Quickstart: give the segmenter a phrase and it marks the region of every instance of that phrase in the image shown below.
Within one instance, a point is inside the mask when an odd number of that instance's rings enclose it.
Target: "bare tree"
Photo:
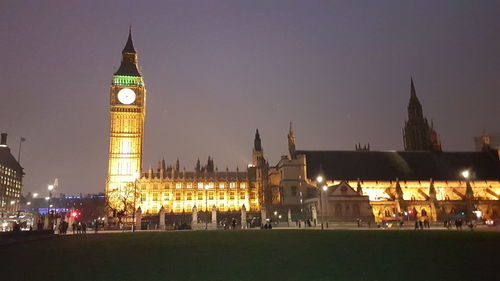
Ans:
[[[135,183],[129,183],[123,187],[114,189],[109,191],[106,200],[106,207],[110,214],[111,213],[113,217],[117,217],[120,224],[122,219],[122,218],[126,216],[133,215],[135,211],[137,201],[140,200],[140,194],[137,190]]]

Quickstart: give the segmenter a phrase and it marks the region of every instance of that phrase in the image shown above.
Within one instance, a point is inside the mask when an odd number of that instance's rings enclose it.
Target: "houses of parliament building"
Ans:
[[[222,212],[245,210],[257,213],[267,209],[267,214],[278,212],[284,214],[288,213],[291,220],[301,220],[322,215],[329,221],[352,221],[357,218],[377,222],[410,214],[416,219],[440,220],[461,213],[489,218],[499,217],[500,207],[500,151],[490,148],[486,136],[482,151],[466,152],[446,152],[442,150],[438,134],[425,117],[412,80],[410,87],[410,100],[408,106],[408,117],[403,130],[404,151],[372,151],[367,147],[358,146],[352,151],[321,151],[296,149],[296,140],[291,123],[288,135],[288,155],[282,157],[275,166],[270,166],[264,157],[260,133],[256,130],[252,155],[252,163],[242,171],[218,170],[211,157],[204,165],[198,160],[193,171],[181,168],[179,161],[169,166],[162,160],[155,169],[142,170],[144,127],[146,108],[146,88],[138,63],[138,58],[130,32],[122,54],[121,65],[114,74],[110,90],[110,140],[108,174],[106,184],[106,193],[109,206],[120,208],[124,200],[133,200],[133,207],[149,214],[156,214],[162,209],[169,213],[190,213],[196,205],[197,210],[216,210]],[[316,180],[319,174],[325,179],[321,183]],[[132,186],[135,192],[129,194],[126,190]]]

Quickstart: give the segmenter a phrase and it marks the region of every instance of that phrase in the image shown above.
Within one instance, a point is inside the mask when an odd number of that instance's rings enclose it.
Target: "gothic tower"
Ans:
[[[265,202],[270,202],[266,199],[270,197],[265,193],[269,190],[267,189],[268,175],[268,171],[269,169],[268,164],[264,157],[260,135],[257,128],[255,135],[254,142],[254,147],[252,151],[252,168],[250,169],[255,169],[255,175],[257,187],[259,191],[259,205],[263,206]]]
[[[411,89],[410,100],[408,106],[408,119],[405,123],[405,126],[403,131],[404,147],[405,151],[441,151],[441,146],[438,135],[431,125],[430,127],[427,120],[423,115],[422,106],[418,99],[413,81],[411,77]]]
[[[263,158],[263,153],[260,136],[258,129],[257,129],[255,134],[254,143],[254,147],[252,153],[253,158],[252,161],[253,166],[257,167],[260,166],[261,162]]]
[[[122,53],[121,65],[114,74],[110,89],[110,140],[108,173],[106,185],[106,193],[108,198],[110,192],[124,187],[128,184],[135,181],[139,177],[142,170],[142,158],[145,116],[146,112],[146,91],[143,78],[138,63],[138,57],[133,45],[131,31],[130,29],[128,39]]]
[[[287,135],[288,140],[289,158],[292,159],[296,159],[296,153],[295,142],[295,138],[292,127],[292,123],[290,120],[289,130],[288,137]]]

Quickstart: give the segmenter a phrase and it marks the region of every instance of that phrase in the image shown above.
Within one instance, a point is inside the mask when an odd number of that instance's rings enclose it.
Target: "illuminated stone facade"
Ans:
[[[160,161],[156,170],[150,169],[136,181],[137,195],[138,199],[136,203],[144,213],[157,214],[162,206],[167,213],[176,213],[191,212],[195,206],[198,211],[210,211],[215,205],[216,211],[223,212],[240,211],[244,205],[247,211],[258,212],[263,201],[262,191],[265,187],[267,163],[264,158],[259,132],[255,135],[252,164],[247,167],[245,171],[229,171],[226,167],[226,171],[219,171],[214,164],[214,160],[209,157],[206,165],[201,166],[199,159],[193,171],[188,171],[184,168],[180,169],[179,159],[174,165],[166,167],[164,160]]]
[[[460,214],[471,217],[478,214],[485,219],[500,217],[500,169],[497,150],[477,152],[431,152],[363,151],[313,151],[297,150],[291,147],[289,156],[282,157],[278,164],[269,170],[269,189],[272,200],[271,209],[293,209],[297,218],[311,216],[311,202],[319,213],[316,176],[321,174],[326,179],[327,191],[322,194],[324,199],[324,212],[328,211],[330,221],[346,220],[346,213],[350,213],[353,222],[356,217],[356,202],[342,202],[340,208],[335,202],[335,194],[332,194],[335,186],[345,183],[359,194],[368,197],[375,222],[399,219],[426,219],[430,221],[449,219]],[[470,178],[466,181],[460,173],[466,169],[471,172]],[[309,215],[297,215],[301,210]],[[335,213],[338,208],[342,217]]]
[[[156,214],[163,207],[166,212],[171,213],[191,212],[195,205],[198,211],[211,210],[214,205],[218,211],[239,211],[244,204],[247,211],[259,211],[262,200],[262,191],[267,175],[263,169],[267,163],[264,158],[258,130],[254,141],[253,162],[245,171],[231,171],[227,170],[221,171],[214,167],[213,159],[209,159],[207,165],[202,167],[198,161],[194,171],[180,170],[178,159],[176,165],[166,167],[165,162],[161,160],[155,172],[151,169],[142,173],[142,159],[145,115],[146,109],[146,91],[142,75],[139,69],[136,52],[133,45],[130,32],[126,45],[122,52],[122,61],[120,67],[113,77],[110,93],[110,142],[108,174],[106,188],[107,206],[115,214],[121,210],[130,215],[132,209],[141,209],[142,213]]]
[[[129,37],[125,47],[122,52],[122,59],[120,67],[114,75],[110,90],[110,135],[109,156],[108,173],[106,185],[106,194],[110,201],[110,205],[114,205],[113,196],[108,196],[117,190],[123,189],[127,185],[139,178],[142,170],[142,159],[145,113],[146,115],[146,91],[143,79],[138,67],[138,58],[132,42],[131,33],[129,33]]]
[[[143,212],[157,214],[162,205],[167,213],[171,212],[176,213],[191,212],[195,205],[198,211],[202,211],[211,210],[214,205],[218,211],[239,211],[244,204],[247,210],[252,211],[256,211],[260,210],[259,197],[259,186],[254,178],[250,177],[247,171],[243,172],[217,171],[209,172],[205,171],[195,172],[180,171],[170,168],[166,169],[160,168],[158,173],[151,170],[144,174],[137,181],[137,187],[140,194],[140,198],[137,203]]]
[[[289,155],[282,157],[276,166],[270,168],[264,157],[259,132],[255,135],[252,162],[244,171],[219,171],[211,158],[203,168],[198,161],[193,172],[180,168],[179,162],[167,167],[161,160],[156,170],[142,171],[142,158],[146,104],[146,91],[137,61],[137,55],[129,33],[120,67],[113,77],[110,93],[110,143],[108,176],[106,186],[107,204],[117,210],[121,209],[130,214],[131,208],[147,214],[157,214],[161,208],[168,213],[190,213],[195,206],[198,211],[212,210],[213,206],[220,212],[240,211],[244,205],[247,211],[256,212],[265,207],[268,214],[275,214],[274,210],[279,210],[280,214],[290,211],[292,220],[304,220],[318,212],[318,194],[315,179],[318,174],[324,174],[328,188],[324,195],[325,214],[329,220],[350,220],[359,217],[377,221],[400,219],[405,215],[407,219],[426,219],[432,221],[447,219],[461,213],[470,216],[480,213],[483,218],[495,218],[499,216],[500,198],[500,165],[498,150],[485,149],[480,152],[443,152],[437,134],[424,117],[412,81],[408,117],[404,132],[405,151],[369,151],[369,148],[355,151],[316,151],[296,150],[294,134],[290,123],[288,138]],[[469,170],[471,174],[467,181],[459,175],[462,170]]]
[[[322,187],[326,183],[316,184],[316,177],[321,174],[326,179],[327,191],[322,193],[323,211],[330,221],[352,221],[363,216],[363,205],[361,196],[368,196],[373,219],[378,222],[396,220],[425,220],[432,221],[452,219],[462,215],[465,219],[480,217],[484,219],[500,218],[500,150],[491,148],[486,142],[482,151],[466,152],[443,152],[436,134],[423,117],[421,106],[417,98],[412,80],[411,95],[408,109],[409,121],[405,123],[404,137],[405,151],[371,151],[367,148],[357,147],[356,151],[318,151],[296,150],[293,131],[290,125],[288,137],[289,155],[283,156],[276,166],[269,168],[268,199],[268,207],[282,213],[290,209],[295,214],[291,216],[300,219],[307,219],[320,212],[318,187]],[[471,174],[466,180],[461,173],[466,170]],[[338,186],[345,186],[344,193],[338,191]],[[359,196],[352,195],[354,189]]]

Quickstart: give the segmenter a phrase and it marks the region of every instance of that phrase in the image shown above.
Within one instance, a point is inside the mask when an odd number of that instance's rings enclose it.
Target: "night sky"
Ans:
[[[272,166],[287,152],[286,137],[289,121],[293,122],[298,149],[353,150],[356,143],[370,143],[372,150],[399,150],[403,149],[402,134],[410,92],[410,75],[414,78],[416,89],[426,117],[433,120],[445,150],[473,150],[473,136],[500,131],[500,1],[199,1],[78,1],[0,1],[0,131],[9,133],[8,143],[16,157],[21,136],[28,140],[23,143],[21,161],[26,171],[23,192],[46,192],[46,186],[57,177],[60,185],[57,191],[68,194],[103,192],[107,170],[109,115],[109,88],[113,73],[117,70],[130,25],[148,91],[143,168],[155,167],[162,156],[170,164],[179,156],[182,167],[192,170],[198,157],[204,162],[211,155],[219,169],[245,167],[250,162],[255,128],[260,130],[265,155]]]

